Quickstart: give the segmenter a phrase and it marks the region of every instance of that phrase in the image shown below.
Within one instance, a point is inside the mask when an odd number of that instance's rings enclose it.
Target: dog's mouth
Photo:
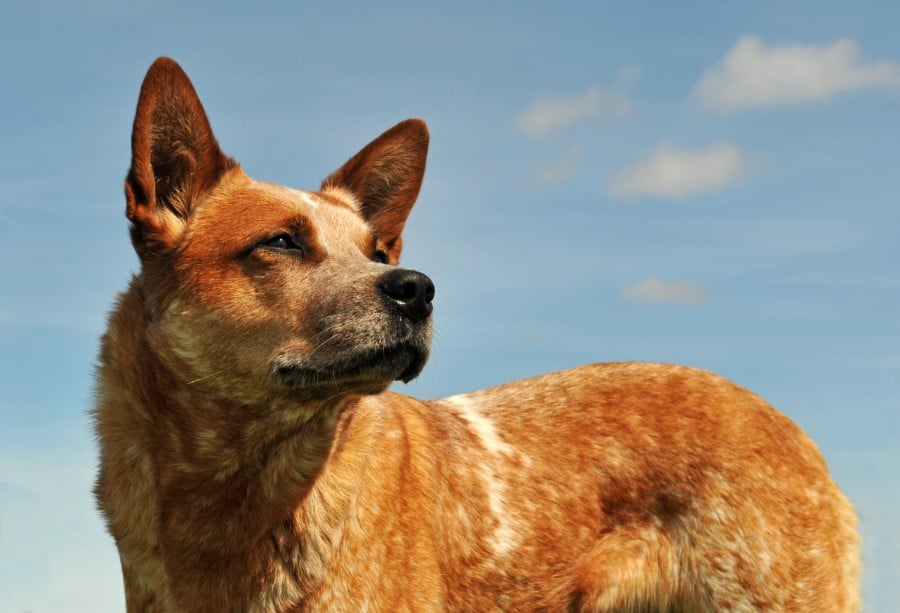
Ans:
[[[407,383],[420,374],[428,358],[428,349],[420,345],[408,342],[383,348],[358,352],[343,360],[327,364],[317,364],[304,360],[292,360],[288,357],[282,357],[275,361],[272,368],[272,377],[283,385],[294,388],[362,384],[386,387],[391,381],[400,380]]]

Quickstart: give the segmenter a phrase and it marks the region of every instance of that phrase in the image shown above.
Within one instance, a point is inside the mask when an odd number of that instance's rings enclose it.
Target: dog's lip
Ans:
[[[306,361],[293,362],[289,359],[280,359],[272,366],[273,378],[290,387],[303,387],[320,385],[347,384],[354,382],[380,382],[386,384],[394,380],[408,382],[416,377],[422,370],[428,357],[428,349],[416,342],[404,342],[381,348],[362,351],[342,361],[329,364],[311,364]]]
[[[412,361],[411,359],[409,365],[396,379],[404,383],[408,383],[419,375],[423,369],[428,357],[427,351],[415,351]]]

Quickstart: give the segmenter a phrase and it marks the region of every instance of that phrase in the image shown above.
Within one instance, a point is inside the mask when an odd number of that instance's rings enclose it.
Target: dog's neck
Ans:
[[[156,437],[145,452],[153,458],[159,506],[172,515],[163,523],[168,534],[159,535],[174,548],[200,539],[197,532],[214,524],[219,536],[203,541],[238,550],[263,536],[269,528],[288,516],[305,497],[329,456],[335,438],[338,416],[354,398],[299,402],[287,392],[265,392],[248,401],[247,395],[228,395],[214,376],[200,381],[178,356],[154,343],[155,320],[143,309],[144,321],[124,321],[120,316],[136,310],[122,307],[112,318],[100,373],[106,389],[116,389],[120,398],[127,398],[132,418],[146,420]],[[122,298],[123,302],[142,300],[134,285]]]

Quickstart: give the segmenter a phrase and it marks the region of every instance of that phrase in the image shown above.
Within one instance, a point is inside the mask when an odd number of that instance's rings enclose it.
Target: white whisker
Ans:
[[[223,373],[226,370],[224,369],[213,373],[196,379],[188,382],[187,385],[192,385],[199,382],[218,375]]]

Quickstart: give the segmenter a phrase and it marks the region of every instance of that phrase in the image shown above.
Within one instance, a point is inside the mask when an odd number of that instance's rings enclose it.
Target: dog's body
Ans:
[[[430,403],[384,391],[391,381],[416,377],[427,359],[433,286],[423,274],[397,267],[403,226],[420,187],[429,137],[423,123],[409,119],[387,131],[326,180],[318,193],[292,190],[251,180],[218,147],[192,86],[175,62],[160,58],[145,78],[134,127],[132,167],[126,184],[127,210],[142,268],[111,316],[101,352],[95,418],[102,453],[96,493],[120,552],[129,611],[276,611],[527,610],[848,611],[859,609],[859,558],[854,511],[830,478],[817,448],[793,423],[751,393],[709,373],[677,366],[626,363],[588,366]]]

